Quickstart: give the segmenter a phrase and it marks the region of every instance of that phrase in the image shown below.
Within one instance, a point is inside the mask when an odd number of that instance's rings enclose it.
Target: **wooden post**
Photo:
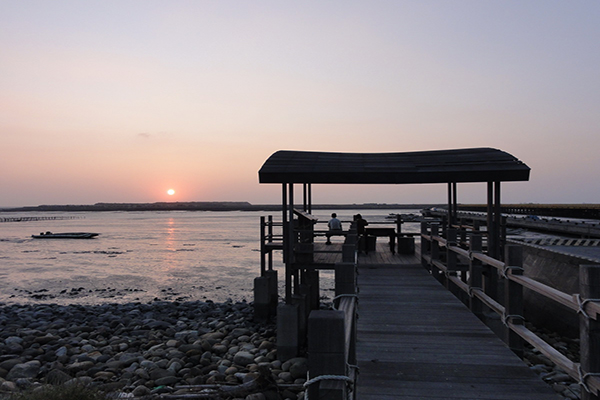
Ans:
[[[308,356],[309,378],[313,379],[324,375],[347,376],[345,340],[345,316],[343,311],[331,310],[316,310],[311,312],[308,323]],[[324,386],[331,387],[322,393],[319,389],[322,384],[317,382],[309,386],[309,399],[346,400],[346,384],[326,385],[327,381],[322,381]]]
[[[500,248],[501,254],[506,255],[505,246],[506,248],[507,228],[507,217],[505,216],[501,216],[501,220],[500,239]]]
[[[268,227],[267,232],[268,238],[268,242],[271,243],[273,242],[273,216],[269,214],[267,222],[268,220]],[[271,249],[268,253],[268,262],[267,264],[268,270],[273,270],[273,252]]]
[[[459,225],[461,225],[460,232],[460,242],[461,244],[466,242],[467,238],[467,229],[466,229],[462,226],[465,225],[466,222],[465,221],[462,217],[459,221]]]
[[[302,346],[306,344],[307,336],[307,330],[308,318],[311,312],[310,307],[308,295],[301,292],[308,292],[307,285],[299,285],[298,293],[292,295],[292,303],[298,307],[298,345]]]
[[[266,321],[269,317],[271,308],[270,305],[270,295],[269,291],[270,287],[269,281],[269,277],[264,276],[254,278],[254,319],[261,321]]]
[[[429,239],[422,237],[429,234],[429,227],[428,222],[424,221],[421,224],[421,232],[422,236],[421,241],[421,264],[424,268],[429,270],[429,266],[428,263],[423,256],[430,255],[431,243]]]
[[[589,318],[586,312],[580,312],[580,363],[582,374],[596,374],[600,373],[600,334],[600,321],[597,319]],[[580,265],[580,295],[582,302],[591,299],[600,299],[600,265]],[[596,400],[600,399],[599,393],[592,390],[592,394],[583,387],[581,400]]]
[[[430,267],[430,272],[435,278],[439,280],[439,270],[433,267],[433,261],[436,261],[440,259],[440,253],[439,242],[432,237],[437,236],[439,236],[439,230],[440,226],[439,223],[431,223],[431,232],[432,238],[431,245],[431,256],[432,264]]]
[[[338,296],[344,294],[356,294],[356,278],[357,280],[356,263],[349,263],[343,262],[335,264],[335,295]]]
[[[453,228],[447,230],[446,237],[447,242],[446,251],[446,264],[447,270],[449,275],[456,275],[457,261],[458,256],[451,248],[457,245],[457,230]],[[456,296],[458,295],[457,289],[455,285],[448,279],[444,275],[444,281],[446,288]]]
[[[279,291],[278,280],[278,270],[270,269],[265,272],[265,276],[269,278],[269,295],[270,315],[276,315],[276,312],[279,300],[279,296],[278,289]]]
[[[470,289],[482,289],[483,280],[482,277],[482,265],[481,261],[472,258],[470,261],[469,276],[469,285]],[[470,240],[470,253],[482,253],[482,236],[478,233],[472,233]],[[483,304],[477,297],[470,295],[470,309],[479,319],[483,319]]]
[[[266,235],[265,231],[266,227],[265,217],[261,215],[260,220],[260,235],[261,257],[261,264],[260,269],[261,273],[260,276],[263,277],[266,270]]]
[[[307,288],[306,294],[309,302],[310,310],[314,310],[319,308],[320,300],[319,274],[319,270],[309,270],[307,269],[302,271],[302,277],[301,275],[302,282]]]
[[[517,325],[523,325],[523,287],[519,284],[507,278],[505,281],[505,309],[506,335],[505,340],[510,349],[517,355],[522,358],[523,352],[523,339],[508,327],[508,322]],[[508,245],[505,249],[505,260],[507,275],[523,275],[523,254],[522,247],[517,245]]]
[[[280,304],[277,309],[277,356],[280,361],[286,361],[297,356],[299,347],[299,307],[294,304]]]
[[[342,262],[356,263],[356,259],[358,243],[358,236],[355,232],[347,234],[344,244],[342,246]]]

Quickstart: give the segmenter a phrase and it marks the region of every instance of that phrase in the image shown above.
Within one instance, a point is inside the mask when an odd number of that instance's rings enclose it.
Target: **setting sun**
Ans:
[[[173,189],[169,189],[168,191],[167,189],[167,194],[171,196],[175,194],[175,190]]]

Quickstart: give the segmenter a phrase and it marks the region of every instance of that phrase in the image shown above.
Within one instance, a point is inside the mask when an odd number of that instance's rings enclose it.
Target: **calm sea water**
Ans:
[[[2,212],[1,217],[27,216],[56,217],[75,217],[75,219],[23,222],[0,222],[0,303],[37,303],[41,302],[93,304],[108,302],[152,301],[156,299],[185,301],[202,300],[224,301],[228,299],[253,301],[253,279],[260,274],[260,216],[269,214],[264,212],[107,212],[19,214]],[[59,232],[98,232],[101,236],[88,240],[32,239],[31,235],[46,231]],[[338,212],[340,219],[349,221],[358,211],[371,222],[384,221],[390,212],[411,213],[415,210],[342,210]],[[331,295],[333,284],[331,275],[322,272],[321,285],[324,296]],[[275,254],[275,266],[283,277],[281,254]],[[323,222],[327,222],[330,211],[318,211],[314,213]],[[405,230],[418,229],[417,225],[407,224]],[[280,214],[274,213],[275,220],[280,220]]]

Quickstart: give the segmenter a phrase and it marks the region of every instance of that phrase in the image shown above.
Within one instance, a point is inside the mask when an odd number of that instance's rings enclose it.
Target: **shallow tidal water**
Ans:
[[[253,301],[253,279],[260,274],[260,216],[270,214],[266,212],[242,212],[167,211],[163,212],[91,212],[69,213],[2,213],[1,217],[57,217],[53,220],[0,223],[0,302],[17,303],[96,304],[110,302],[149,302],[155,300],[179,301],[210,300],[219,302],[231,299],[235,301]],[[33,239],[30,235],[45,232],[96,232],[101,234],[95,239]],[[388,213],[401,210],[342,210],[337,213],[343,221],[348,221],[359,211],[370,221],[385,221]],[[328,272],[321,272],[322,296],[331,297],[333,284],[332,277]],[[277,253],[274,258],[281,282],[283,275],[281,254]],[[331,211],[321,210],[315,213],[324,224]],[[275,220],[280,220],[280,214],[273,214]],[[325,224],[318,229],[326,229]]]

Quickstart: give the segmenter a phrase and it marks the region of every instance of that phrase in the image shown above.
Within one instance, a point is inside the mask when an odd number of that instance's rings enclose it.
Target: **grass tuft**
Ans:
[[[33,390],[11,395],[8,400],[106,400],[107,398],[104,393],[96,389],[80,385],[60,385],[58,386],[45,386],[39,387]]]

